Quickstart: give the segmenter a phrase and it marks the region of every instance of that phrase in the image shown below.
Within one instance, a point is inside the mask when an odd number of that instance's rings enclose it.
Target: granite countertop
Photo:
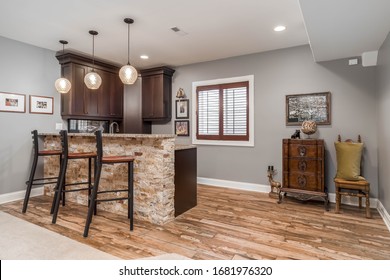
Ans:
[[[115,134],[103,133],[103,137],[110,138],[138,138],[159,139],[164,139],[175,138],[176,136],[177,135],[169,134],[127,134],[119,133]],[[92,133],[68,133],[68,136],[77,137],[94,137],[96,136]],[[175,144],[175,150],[181,150],[197,148],[195,145],[191,145]],[[59,136],[59,133],[39,133],[39,136]]]
[[[117,133],[115,134],[103,133],[103,137],[112,138],[154,138],[175,138],[176,136],[172,134],[133,134]],[[68,136],[85,137],[94,137],[96,136],[92,133],[68,133]],[[39,136],[59,136],[59,133],[39,133]]]
[[[180,145],[176,144],[175,146],[175,150],[183,150],[187,149],[198,148],[194,145]]]

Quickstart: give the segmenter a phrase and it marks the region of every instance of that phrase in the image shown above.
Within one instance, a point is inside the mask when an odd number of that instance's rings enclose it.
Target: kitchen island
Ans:
[[[160,225],[173,220],[175,216],[175,204],[174,200],[175,190],[175,135],[149,134],[103,134],[103,147],[104,155],[122,155],[135,156],[134,165],[134,214],[135,220],[141,220]],[[99,190],[107,190],[120,187],[127,188],[127,164],[116,164],[114,165],[104,165],[102,171],[99,187]],[[69,152],[92,152],[96,151],[95,135],[90,133],[69,133]],[[67,183],[87,180],[88,160],[69,160],[66,178]],[[98,209],[109,211],[127,216],[127,201],[113,201],[98,204]],[[45,149],[61,149],[59,133],[40,133]],[[58,157],[45,157],[44,168],[44,175],[50,177],[58,175],[59,165]],[[80,204],[87,205],[88,191],[72,192],[66,194],[66,199]],[[46,185],[45,190],[45,195],[54,196],[53,185]],[[177,149],[194,149],[194,146],[181,146]]]

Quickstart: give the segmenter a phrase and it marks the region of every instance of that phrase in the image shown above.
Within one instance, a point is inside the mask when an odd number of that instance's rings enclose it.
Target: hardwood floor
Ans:
[[[49,214],[51,198],[44,196],[32,198],[26,215],[21,213],[22,201],[0,205],[0,210],[124,259],[140,258],[169,253],[176,253],[194,259],[348,259],[390,259],[390,233],[376,209],[372,211],[373,219],[366,219],[364,209],[342,205],[342,214],[335,214],[333,205],[329,212],[324,211],[323,203],[313,201],[304,203],[288,198],[281,204],[277,204],[275,199],[268,198],[268,194],[198,185],[198,206],[176,218],[174,221],[161,226],[135,220],[133,233],[129,231],[129,222],[125,217],[102,211],[94,217],[88,238],[82,237],[86,216],[87,207],[70,203],[60,209],[57,224],[53,225]]]

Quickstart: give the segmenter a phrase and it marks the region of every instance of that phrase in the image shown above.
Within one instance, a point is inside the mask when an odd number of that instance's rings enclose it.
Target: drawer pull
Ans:
[[[300,156],[305,156],[306,154],[306,147],[302,146],[299,146],[298,148],[298,152]]]
[[[303,160],[300,160],[298,163],[298,170],[302,171],[302,172],[306,171],[307,166],[307,162]]]
[[[305,175],[301,175],[296,179],[298,180],[298,184],[301,188],[306,187],[307,181],[306,177]]]

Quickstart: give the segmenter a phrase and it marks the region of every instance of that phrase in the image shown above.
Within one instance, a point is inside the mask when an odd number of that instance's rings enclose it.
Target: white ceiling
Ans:
[[[390,29],[390,16],[385,16],[390,10],[390,0],[242,0],[238,1],[216,0],[159,0],[35,0],[0,0],[0,35],[9,38],[44,48],[57,51],[63,47],[57,42],[62,39],[69,41],[67,48],[88,54],[92,54],[92,36],[87,33],[92,28],[100,33],[95,39],[95,56],[120,64],[127,63],[127,25],[122,21],[126,17],[134,18],[135,22],[131,26],[131,63],[138,68],[145,68],[163,65],[176,66],[259,52],[296,46],[310,43],[316,61],[320,61],[361,55],[365,51],[377,50],[383,42]],[[273,32],[273,27],[280,24],[287,25],[287,30],[279,33]],[[176,26],[188,34],[180,37],[170,29]],[[142,54],[149,54],[150,60],[142,60],[138,57]]]
[[[314,58],[317,61],[324,61],[359,56],[366,52],[378,50],[384,41],[390,30],[390,0],[299,0],[301,7]]]

